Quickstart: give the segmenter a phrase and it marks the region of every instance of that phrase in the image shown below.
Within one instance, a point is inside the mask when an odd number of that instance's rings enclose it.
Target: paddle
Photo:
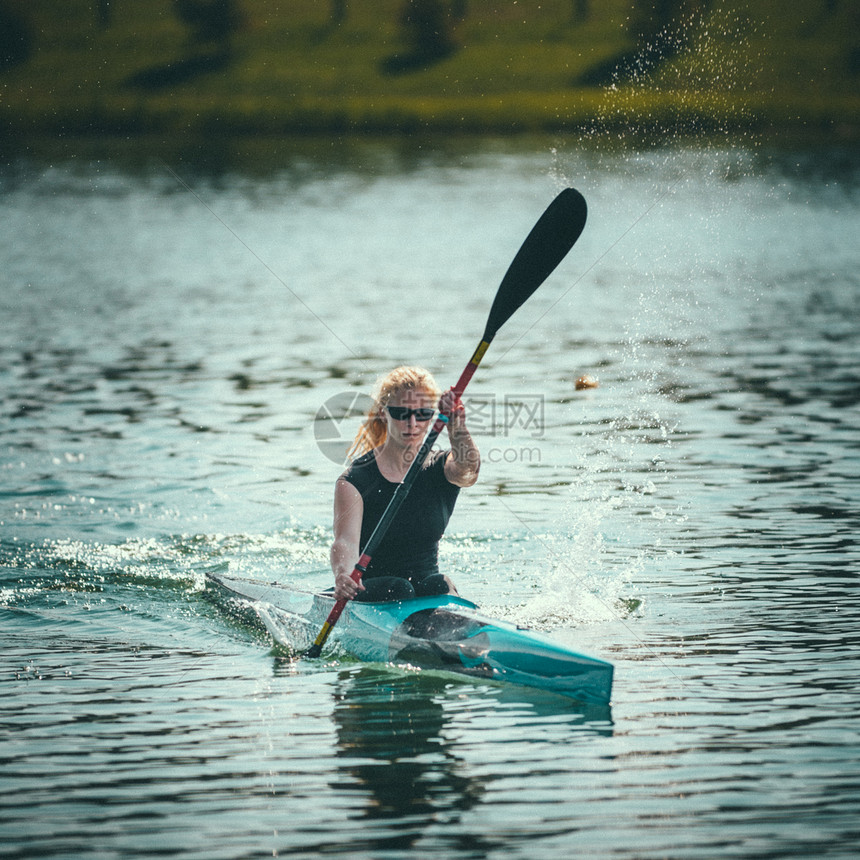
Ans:
[[[454,388],[454,393],[460,397],[484,356],[497,331],[537,289],[562,260],[582,233],[587,217],[586,201],[577,190],[569,188],[561,192],[550,204],[526,238],[502,280],[491,308],[482,339]],[[363,549],[362,554],[351,574],[351,578],[357,583],[365,572],[372,556],[410,490],[426,457],[448,420],[448,415],[440,414],[423,443],[402,482],[397,487],[383,514]],[[335,604],[312,646],[305,652],[305,656],[318,657],[331,631],[340,617],[347,601],[341,598]]]

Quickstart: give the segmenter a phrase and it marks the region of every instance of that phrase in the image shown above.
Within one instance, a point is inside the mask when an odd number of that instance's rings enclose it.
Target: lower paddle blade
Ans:
[[[565,257],[583,231],[587,216],[587,205],[582,195],[574,188],[567,188],[556,197],[537,222],[523,243],[502,281],[491,309],[483,340],[490,342],[498,330],[537,289]]]

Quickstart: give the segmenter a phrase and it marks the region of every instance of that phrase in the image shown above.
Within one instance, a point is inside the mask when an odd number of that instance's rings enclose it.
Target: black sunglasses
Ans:
[[[435,409],[426,407],[413,409],[400,406],[385,406],[388,412],[394,420],[403,421],[407,420],[414,415],[417,421],[422,422],[428,421],[435,415]]]

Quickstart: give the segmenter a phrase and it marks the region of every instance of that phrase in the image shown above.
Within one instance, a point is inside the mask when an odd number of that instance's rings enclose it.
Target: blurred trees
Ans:
[[[387,59],[383,64],[383,70],[389,73],[400,73],[428,66],[452,54],[457,46],[454,34],[454,23],[465,16],[467,10],[465,0],[404,0],[398,20],[405,45],[405,51]]]
[[[400,24],[412,55],[432,60],[446,56],[454,50],[455,44],[453,33],[454,16],[450,4],[442,0],[405,0],[400,16]]]
[[[572,10],[572,16],[574,21],[579,22],[583,22],[587,21],[590,15],[590,0],[572,0],[573,9]]]
[[[98,23],[103,27],[106,27],[110,25],[112,18],[112,11],[111,0],[97,0],[96,5],[96,15]]]
[[[338,26],[344,22],[347,18],[348,6],[347,0],[331,0],[330,11],[330,22],[332,26]]]
[[[451,14],[454,19],[458,21],[461,21],[465,19],[468,13],[468,0],[451,0]]]
[[[228,54],[233,36],[244,24],[244,16],[238,0],[173,0],[174,13],[189,29],[192,43],[216,48],[222,53]]]
[[[238,0],[171,0],[175,15],[189,30],[188,46],[184,49],[184,55],[174,60],[138,70],[126,79],[126,85],[134,88],[157,90],[185,83],[206,74],[225,69],[231,62],[233,36],[245,25],[245,15]]]
[[[28,3],[24,0],[0,0],[0,70],[26,62],[29,58],[34,48],[34,29]]]
[[[710,9],[711,0],[635,0],[630,17],[629,28],[638,46],[655,51],[659,54],[675,52],[683,41],[690,21],[699,18]]]
[[[628,29],[635,43],[634,50],[626,50],[609,58],[586,70],[578,79],[577,83],[592,86],[601,86],[614,82],[641,78],[652,71],[663,62],[670,59],[683,49],[694,32],[694,24],[702,19],[710,9],[712,0],[633,0],[628,25]]]

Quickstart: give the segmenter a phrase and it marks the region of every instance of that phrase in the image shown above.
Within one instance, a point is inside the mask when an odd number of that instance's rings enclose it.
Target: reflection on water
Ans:
[[[446,723],[444,706],[436,698],[444,689],[444,684],[418,683],[414,677],[382,670],[365,669],[358,673],[342,673],[334,711],[337,733],[338,755],[344,760],[345,768],[339,771],[339,782],[333,786],[336,790],[360,794],[365,804],[363,815],[371,819],[420,817],[411,839],[402,833],[397,846],[407,849],[421,834],[424,819],[443,813],[457,814],[474,806],[481,794],[481,785],[462,773],[465,769],[446,747],[443,734]]]
[[[188,148],[62,144],[49,154],[34,149],[0,168],[0,379],[4,393],[0,411],[0,588],[3,767],[1,850],[10,856],[167,855],[214,857],[418,852],[449,857],[594,854],[626,857],[854,854],[860,793],[856,733],[858,498],[858,161],[851,151],[743,150],[715,143],[631,151],[525,139],[516,142],[222,141]],[[346,661],[275,662],[255,613],[235,619],[201,595],[203,574],[214,568],[311,589],[326,583],[332,483],[339,469],[316,445],[313,419],[330,397],[369,390],[378,372],[405,360],[429,365],[443,384],[459,375],[484,325],[491,297],[517,247],[560,184],[575,184],[589,200],[589,223],[573,254],[498,335],[469,392],[498,412],[475,433],[486,455],[479,486],[462,495],[441,558],[462,591],[493,613],[536,626],[616,665],[613,712],[593,712],[533,691]],[[525,404],[540,421],[511,421],[504,404]],[[574,381],[586,372],[599,378],[599,388],[577,392]]]
[[[497,750],[492,761],[477,769],[472,760],[473,744],[484,745],[491,737],[496,745],[509,744],[512,759],[521,756],[524,736],[533,741],[531,769],[557,769],[559,778],[570,779],[573,775],[567,769],[543,760],[540,748],[547,741],[563,743],[586,742],[589,736],[612,736],[608,707],[583,707],[549,694],[496,687],[484,688],[452,681],[432,672],[399,672],[386,668],[365,667],[340,673],[334,715],[337,731],[337,754],[342,763],[334,790],[356,799],[350,805],[354,816],[396,821],[395,835],[383,842],[388,847],[415,848],[426,835],[427,827],[436,821],[451,825],[461,821],[509,776],[502,749]],[[479,833],[471,835],[476,851],[482,842]]]

